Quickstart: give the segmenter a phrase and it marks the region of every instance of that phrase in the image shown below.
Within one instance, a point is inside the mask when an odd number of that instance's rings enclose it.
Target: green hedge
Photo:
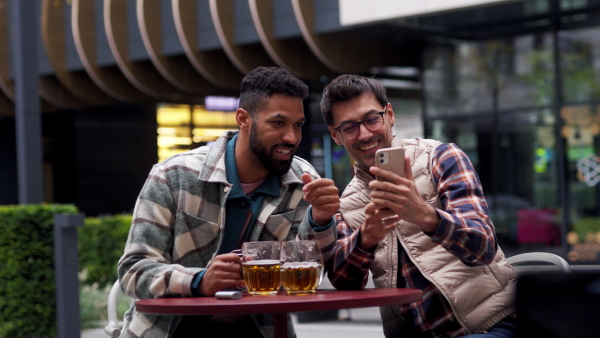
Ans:
[[[0,337],[24,337],[28,338],[37,337],[56,337],[56,332],[54,254],[53,241],[53,220],[54,214],[75,214],[79,211],[72,205],[52,205],[32,205],[0,206]]]
[[[117,263],[119,259],[123,254],[131,222],[132,215],[115,215],[96,218],[85,218],[85,226],[78,228],[79,258],[79,268],[81,272],[81,283],[89,285],[96,284],[101,288],[111,284],[117,279]]]

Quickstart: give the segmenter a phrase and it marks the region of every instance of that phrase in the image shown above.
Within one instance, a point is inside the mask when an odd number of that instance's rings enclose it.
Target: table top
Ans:
[[[159,298],[140,300],[136,302],[136,308],[138,312],[150,314],[185,315],[231,314],[282,313],[305,311],[328,310],[367,307],[410,303],[422,300],[422,291],[415,289],[389,288],[376,288],[360,290],[317,290],[316,294],[310,295],[288,295],[283,291],[276,295],[262,296],[255,296],[244,294],[242,298],[235,300],[222,300],[211,297],[163,298]]]

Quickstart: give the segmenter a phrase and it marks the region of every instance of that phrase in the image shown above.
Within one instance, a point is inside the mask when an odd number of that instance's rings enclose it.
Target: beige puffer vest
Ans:
[[[398,276],[398,243],[400,243],[420,272],[440,290],[450,304],[458,321],[471,333],[487,330],[505,317],[516,311],[514,299],[516,282],[514,270],[507,262],[502,251],[499,247],[493,262],[486,266],[468,266],[441,246],[433,242],[429,236],[423,233],[419,227],[401,220],[397,229],[380,242],[376,250],[375,258],[370,267],[376,287],[396,287]],[[429,204],[437,208],[443,207],[437,195],[437,190],[431,171],[432,160],[435,148],[442,143],[434,140],[412,139],[400,140],[396,138],[392,143],[393,147],[401,146],[410,157],[413,176],[418,189],[423,199]],[[355,165],[356,175],[343,192],[340,202],[340,209],[346,223],[355,231],[364,221],[364,207],[370,201],[368,183],[374,178]],[[384,324],[384,332],[397,331],[399,328],[385,327],[403,322],[398,306],[381,307]],[[394,320],[388,320],[394,317],[399,317]]]

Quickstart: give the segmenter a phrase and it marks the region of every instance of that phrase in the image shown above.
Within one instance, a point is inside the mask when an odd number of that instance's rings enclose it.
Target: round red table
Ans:
[[[148,314],[183,315],[241,314],[273,313],[275,317],[274,329],[276,337],[287,337],[287,319],[286,314],[291,312],[324,310],[369,307],[416,302],[422,300],[422,291],[414,289],[386,288],[374,288],[376,289],[352,290],[345,291],[339,290],[318,290],[316,294],[310,295],[301,295],[289,296],[284,291],[276,295],[266,296],[253,296],[245,294],[242,298],[235,300],[220,300],[213,297],[167,298],[160,298],[140,300],[135,303],[137,311]]]

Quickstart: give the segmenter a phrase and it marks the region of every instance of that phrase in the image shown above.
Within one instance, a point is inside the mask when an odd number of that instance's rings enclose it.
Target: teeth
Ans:
[[[280,153],[285,154],[289,154],[291,151],[291,149],[278,149],[277,151]]]
[[[363,147],[359,147],[359,149],[364,151],[372,149],[376,147],[377,145],[377,143],[373,143],[373,144]]]

